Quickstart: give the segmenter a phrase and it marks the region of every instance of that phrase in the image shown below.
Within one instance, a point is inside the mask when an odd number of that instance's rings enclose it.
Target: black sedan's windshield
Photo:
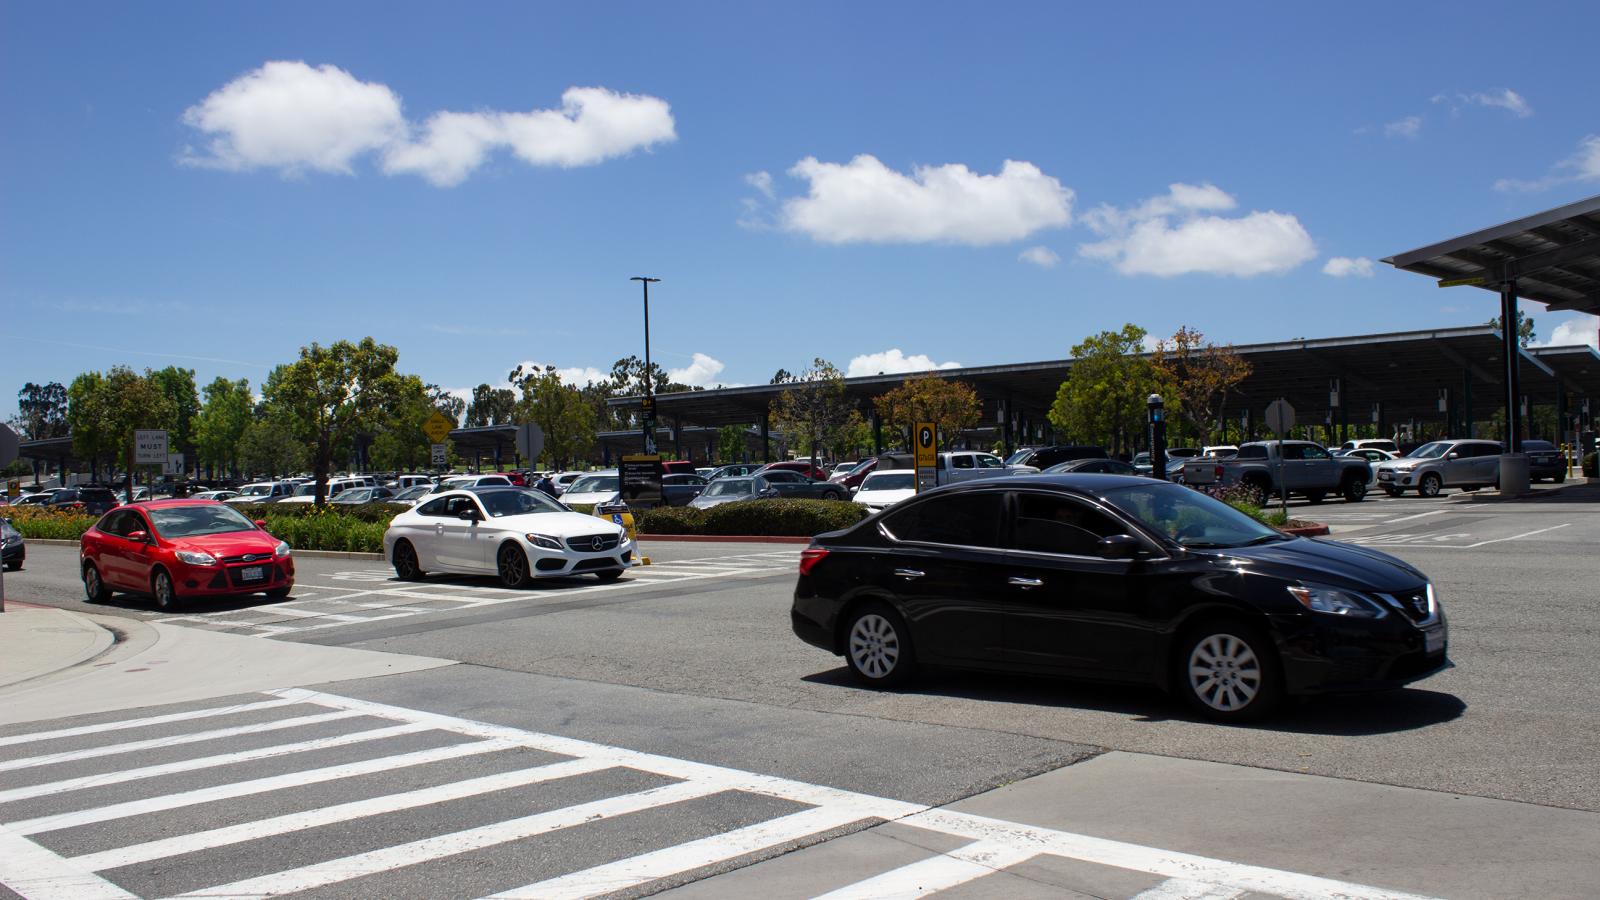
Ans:
[[[257,530],[252,522],[230,507],[219,504],[155,508],[147,510],[157,533],[166,538],[172,539],[224,533]]]
[[[1177,484],[1152,482],[1107,490],[1102,498],[1123,512],[1137,519],[1155,531],[1184,546],[1197,548],[1234,547],[1263,543],[1284,537],[1281,533],[1218,500]]]

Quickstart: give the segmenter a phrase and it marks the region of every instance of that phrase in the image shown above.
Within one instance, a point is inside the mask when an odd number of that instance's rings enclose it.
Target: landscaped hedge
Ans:
[[[639,517],[636,529],[643,534],[753,535],[760,536],[810,536],[851,526],[871,514],[862,504],[822,500],[764,499],[729,503],[703,510],[684,507],[664,507],[644,511]]]
[[[0,514],[11,520],[12,525],[24,538],[76,540],[98,520],[97,516],[63,510],[56,510],[30,504],[0,508]]]
[[[400,513],[412,509],[408,504],[382,503],[358,504],[328,504],[320,508],[312,503],[296,503],[292,504],[275,503],[271,504],[228,504],[251,520],[328,515],[340,515],[366,522],[381,522],[385,525]]]
[[[362,552],[382,552],[384,534],[388,526],[388,518],[381,521],[364,521],[358,516],[342,512],[332,512],[319,515],[267,515],[264,519],[268,533],[289,543],[292,548],[304,550]]]

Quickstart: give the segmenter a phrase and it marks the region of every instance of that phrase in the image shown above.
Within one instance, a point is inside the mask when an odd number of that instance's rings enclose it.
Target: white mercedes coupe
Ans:
[[[536,578],[594,574],[603,581],[615,580],[631,565],[634,547],[623,528],[612,521],[574,512],[541,492],[513,487],[484,487],[443,492],[394,517],[384,535],[384,551],[400,580],[420,580],[430,572],[497,575],[503,586],[520,589]]]

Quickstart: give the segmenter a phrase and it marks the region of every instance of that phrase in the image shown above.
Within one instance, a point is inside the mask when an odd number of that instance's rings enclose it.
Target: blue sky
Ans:
[[[0,417],[14,413],[17,388],[117,364],[195,367],[199,377],[261,377],[305,344],[371,336],[400,348],[401,368],[453,389],[498,382],[523,360],[598,371],[642,348],[637,273],[664,279],[651,293],[653,358],[699,384],[765,383],[776,368],[802,369],[817,355],[862,373],[931,364],[977,365],[1063,357],[1085,335],[1132,321],[1161,336],[1188,324],[1216,340],[1239,343],[1482,323],[1497,311],[1494,295],[1391,271],[1378,258],[1600,192],[1600,105],[1573,62],[1591,57],[1600,14],[1592,4],[1523,4],[1514,15],[1540,36],[1536,54],[1496,48],[1491,22],[1505,6],[1385,3],[1192,5],[718,4],[476,4],[463,11],[422,4],[3,5],[0,11]],[[1532,305],[1541,336],[1594,341],[1596,321]]]

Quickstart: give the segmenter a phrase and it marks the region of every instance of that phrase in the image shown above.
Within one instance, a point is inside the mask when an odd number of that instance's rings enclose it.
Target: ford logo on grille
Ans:
[[[246,554],[241,557],[241,561],[246,562],[250,562],[264,557],[264,555]]]

